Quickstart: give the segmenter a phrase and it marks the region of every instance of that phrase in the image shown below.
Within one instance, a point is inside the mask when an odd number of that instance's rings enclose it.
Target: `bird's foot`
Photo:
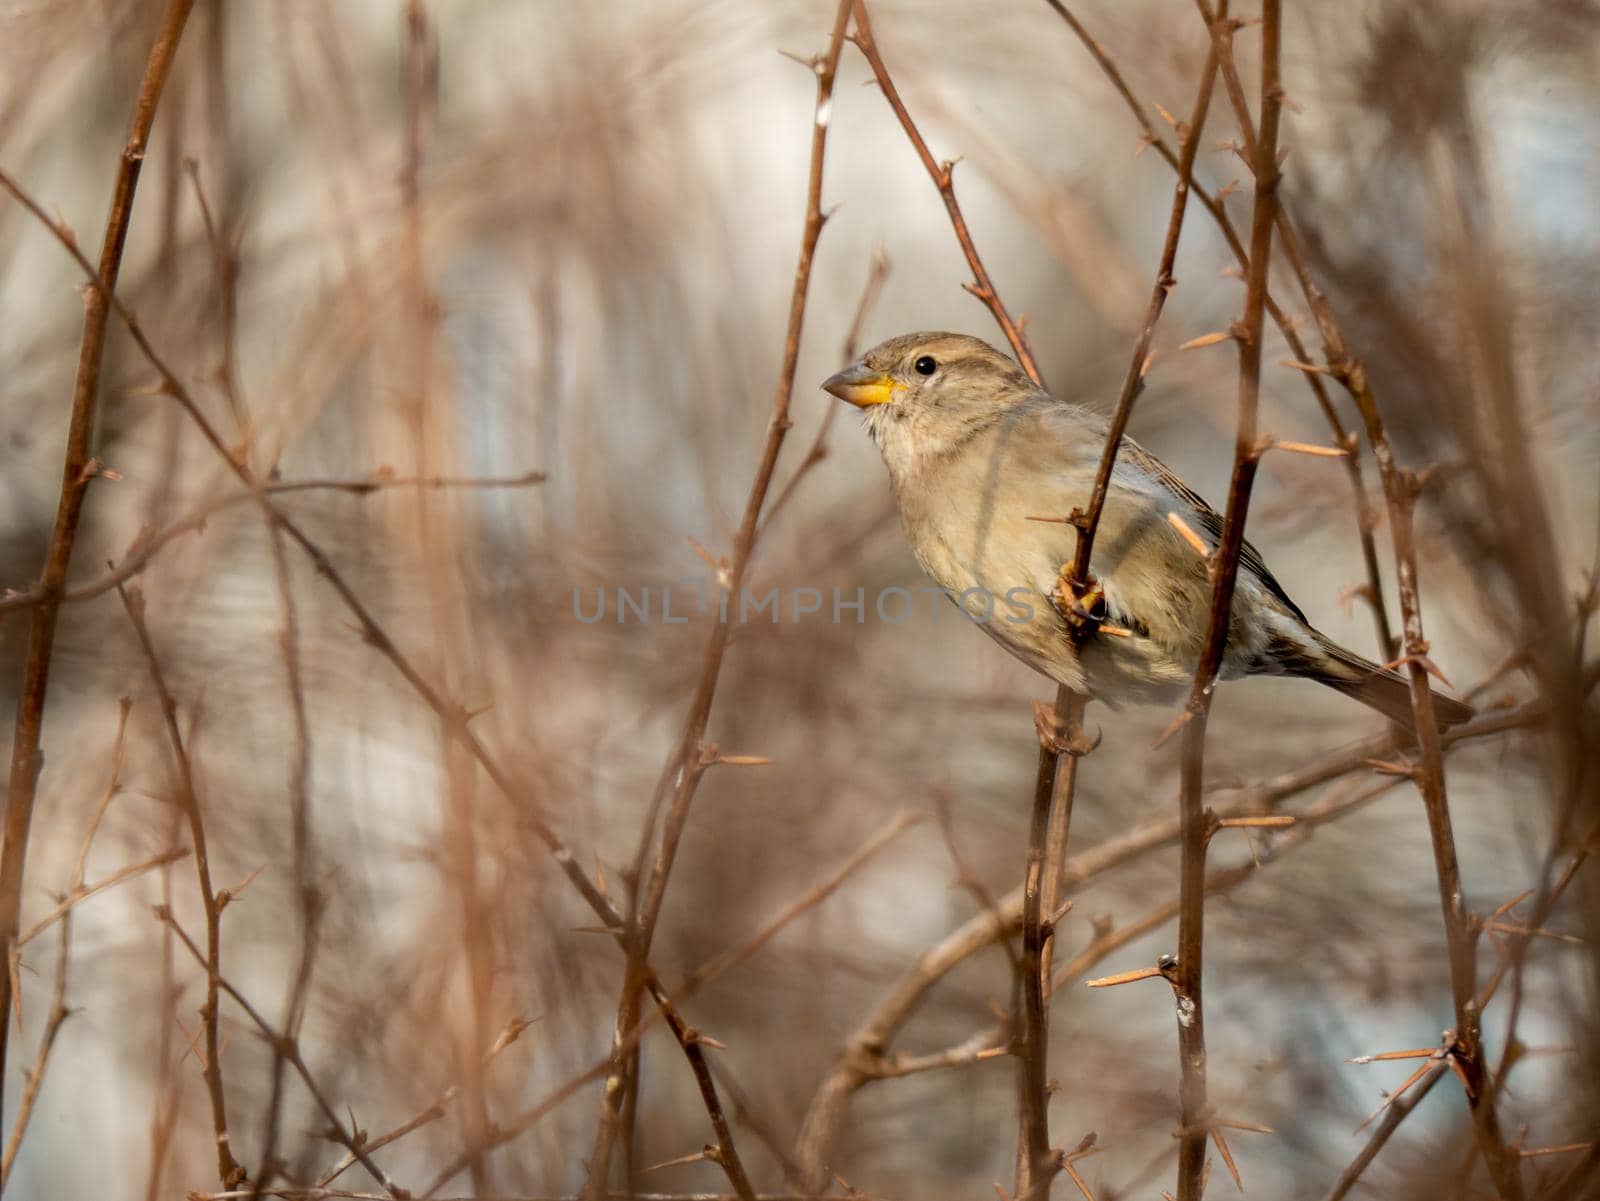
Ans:
[[[1091,575],[1086,587],[1080,588],[1070,575],[1070,568],[1064,568],[1059,575],[1051,598],[1054,605],[1075,639],[1083,639],[1100,631],[1105,622],[1107,612],[1103,584]]]

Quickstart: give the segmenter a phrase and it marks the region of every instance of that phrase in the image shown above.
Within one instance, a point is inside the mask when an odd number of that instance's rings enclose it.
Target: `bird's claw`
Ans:
[[[1083,639],[1099,631],[1106,618],[1104,587],[1098,579],[1091,577],[1087,587],[1079,589],[1066,569],[1059,576],[1051,599],[1075,639]]]

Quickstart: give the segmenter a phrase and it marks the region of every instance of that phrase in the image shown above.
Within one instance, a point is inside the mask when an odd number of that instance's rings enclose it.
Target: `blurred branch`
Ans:
[[[1022,366],[1034,383],[1043,388],[1043,379],[1020,322],[1014,320],[1000,298],[974,244],[953,189],[954,161],[936,161],[904,104],[876,45],[864,0],[854,0],[855,29],[850,40],[863,54],[880,88],[939,193],[973,278],[973,283],[963,286],[984,304],[1000,327]]]
[[[142,592],[118,587],[118,592],[144,656],[147,670],[158,698],[178,778],[178,803],[188,821],[206,927],[206,950],[203,962],[207,978],[205,999],[200,1012],[204,1033],[203,1074],[207,1085],[218,1157],[218,1174],[225,1189],[245,1181],[247,1173],[233,1156],[221,1073],[218,1006],[221,965],[221,914],[230,897],[226,890],[216,891],[212,884],[207,840],[191,760],[177,721],[177,704],[167,685],[145,619],[145,605]]]
[[[1022,1038],[1019,1050],[1019,1143],[1016,1191],[1020,1198],[1045,1197],[1061,1161],[1051,1151],[1048,1128],[1048,1019],[1043,982],[1048,969],[1044,912],[1046,892],[1054,897],[1061,862],[1065,856],[1076,775],[1076,759],[1091,749],[1080,728],[1087,697],[1061,685],[1048,716],[1039,709],[1040,741],[1023,896],[1023,953],[1019,964]],[[1019,321],[1014,320],[998,294],[971,237],[953,187],[954,161],[937,162],[900,96],[877,47],[864,0],[854,0],[855,32],[851,39],[864,56],[880,88],[938,192],[974,280],[964,287],[988,307],[1029,378],[1042,389],[1045,383]],[[1062,757],[1068,757],[1068,769],[1057,778]]]
[[[227,509],[257,500],[255,491],[218,498],[199,507],[196,511],[156,531],[142,530],[125,553],[123,561],[92,582],[64,590],[60,598],[63,603],[81,602],[103,595],[138,574],[165,547],[183,535],[204,529],[211,519]],[[258,490],[270,495],[289,494],[308,491],[335,491],[363,497],[385,490],[425,488],[499,489],[524,487],[545,482],[546,474],[537,470],[512,477],[401,477],[379,471],[367,478],[276,481],[261,483]],[[45,598],[42,587],[0,596],[0,612],[38,605]],[[8,182],[0,172],[0,184]]]
[[[847,364],[855,359],[863,328],[877,302],[890,270],[890,261],[880,248],[873,253],[869,266],[868,275],[852,321],[843,343],[840,359]],[[827,457],[827,439],[841,406],[829,403],[824,410],[823,418],[812,444],[789,480],[765,513],[760,528],[760,534],[764,534],[793,495],[806,474]]]
[[[737,947],[726,950],[708,962],[688,972],[675,992],[683,998],[692,995],[757,953],[789,924],[833,895],[847,879],[906,831],[923,821],[922,816],[909,810],[901,810],[876,833],[870,837],[837,869],[769,920],[756,935]]]
[[[1382,1121],[1355,1158],[1343,1171],[1323,1201],[1339,1201],[1346,1196],[1400,1125],[1452,1066],[1447,1060],[1433,1066],[1401,1097],[1390,1095]],[[1542,927],[1594,849],[1600,827],[1590,829],[1580,842],[1563,870],[1538,897],[1528,923],[1531,928]],[[1485,1011],[1508,974],[1514,974],[1526,950],[1527,939],[1511,943],[1502,953],[1497,969],[1475,999],[1477,1012]],[[1498,1087],[1503,1088],[1503,1078],[1511,1065],[1511,1050],[1509,1046],[1500,1066]],[[1541,871],[1540,880],[1547,879],[1547,871]],[[1452,1046],[1446,1053],[1455,1054]]]
[[[407,658],[343,577],[325,551],[263,493],[262,486],[240,456],[232,454],[183,381],[156,350],[134,315],[101,279],[66,230],[50,220],[38,203],[1,170],[0,182],[36,219],[40,220],[98,287],[148,362],[159,372],[163,390],[176,402],[236,477],[257,495],[268,519],[294,542],[327,581],[356,623],[363,639],[386,658],[416,694],[433,711],[506,797],[515,799],[522,791],[469,727],[470,713],[448,701]],[[624,938],[626,921],[607,895],[591,880],[555,829],[534,809],[523,809],[520,815],[555,860],[565,876],[619,942]],[[643,982],[675,1031],[688,1029],[681,1019],[667,1013],[672,1003],[647,963],[643,965]],[[710,1078],[695,1061],[704,1055],[696,1041],[682,1041],[682,1048],[702,1083]],[[303,1062],[289,1061],[305,1077]],[[486,1136],[484,1144],[499,1145],[495,1139]]]
[[[78,903],[152,870],[185,859],[190,853],[187,847],[173,848],[124,867],[89,885],[79,876],[55,907],[39,919],[25,932],[18,937],[15,945],[18,951],[56,922],[65,918]]]
[[[111,802],[120,790],[130,698],[124,697],[119,701],[117,725],[107,779],[83,837],[65,896],[55,912],[33,928],[27,937],[18,940],[7,974],[18,971],[21,945],[56,919],[60,920],[54,982],[47,1021],[32,1068],[27,1074],[22,1095],[0,1165],[0,1191],[9,1182],[17,1154],[28,1127],[58,1035],[71,1013],[67,1003],[71,940],[71,904],[117,881],[103,881],[92,889],[85,885],[87,858]],[[185,852],[157,858],[166,863]]]
[[[194,959],[208,970],[218,989],[232,998],[270,1045],[281,1048],[286,1059],[295,1070],[328,1125],[325,1135],[345,1146],[394,1201],[404,1201],[411,1194],[395,1184],[369,1154],[362,1133],[352,1118],[349,1128],[329,1101],[309,1070],[297,1041],[275,1030],[238,989],[225,978],[210,971],[207,957],[178,923],[170,909],[163,905],[156,907],[156,916],[172,931]],[[250,1197],[256,1190],[244,1189],[241,1194]],[[271,1190],[262,1190],[263,1195],[271,1195]]]
[[[156,111],[194,0],[168,0],[144,69],[130,127],[119,161],[98,269],[90,272],[94,284],[84,293],[85,317],[67,437],[58,507],[40,579],[42,598],[33,613],[16,712],[0,859],[0,944],[9,960],[18,932],[28,839],[43,759],[41,743],[53,648],[66,579],[90,480],[95,478],[90,455],[112,292],[121,266],[138,181]],[[0,1087],[3,1083],[13,997],[10,972],[0,973]],[[64,223],[45,219],[47,225],[86,263]]]
[[[446,1089],[423,1110],[384,1134],[365,1140],[363,1148],[370,1153],[401,1139],[443,1117],[448,1107],[461,1093],[461,1085],[455,1084]],[[480,1067],[487,1067],[501,1052],[514,1043],[531,1023],[520,1018],[510,1022],[480,1058]],[[318,1179],[317,1188],[324,1188],[358,1161],[353,1153],[348,1154]],[[262,1189],[263,1194],[271,1195],[270,1190]]]
[[[586,1196],[598,1198],[607,1190],[612,1150],[627,1101],[638,1080],[621,1049],[622,1038],[638,1023],[644,971],[682,834],[706,764],[704,739],[732,629],[731,622],[713,621],[694,694],[678,746],[652,798],[642,828],[633,884],[633,902],[624,939],[628,960],[613,1033],[615,1059],[608,1079],[588,1170]],[[790,422],[789,415],[815,252],[826,218],[821,206],[825,154],[835,78],[850,11],[849,0],[839,0],[826,52],[812,61],[816,84],[804,225],[791,295],[782,362],[765,441],[722,585],[728,594],[738,596],[759,537],[761,517]],[[718,1137],[714,1156],[742,1198],[753,1194],[716,1095],[715,1085],[695,1040],[682,1040]],[[641,871],[665,788],[675,780],[648,883]],[[677,1030],[677,1019],[669,1012],[667,1019]]]

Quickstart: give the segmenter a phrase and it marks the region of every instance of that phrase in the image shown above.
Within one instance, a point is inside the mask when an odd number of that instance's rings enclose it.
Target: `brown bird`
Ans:
[[[821,385],[833,395],[861,408],[886,465],[906,533],[921,567],[996,641],[1045,676],[1105,701],[1173,702],[1191,685],[1206,634],[1212,593],[1206,556],[1220,541],[1223,519],[1151,453],[1124,437],[1104,506],[1090,566],[1094,583],[1086,597],[1063,596],[1060,574],[1075,556],[1076,530],[1068,524],[1037,520],[1086,510],[1108,431],[1106,419],[1038,389],[1012,359],[977,338],[947,333],[913,333],[885,341]],[[1408,683],[1402,676],[1340,646],[1313,628],[1266,566],[1256,548],[1244,543],[1220,676],[1285,675],[1316,680],[1409,727],[1413,721]],[[1474,712],[1463,703],[1435,694],[1433,711],[1442,726],[1466,721]],[[1078,602],[1105,633],[1077,641],[1066,614]]]

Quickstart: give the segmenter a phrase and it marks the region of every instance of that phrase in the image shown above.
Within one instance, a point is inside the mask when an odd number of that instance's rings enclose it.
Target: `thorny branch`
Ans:
[[[935,986],[955,968],[996,941],[1017,934],[1021,924],[1022,892],[1020,887],[999,899],[996,906],[1005,926],[1000,931],[988,912],[977,914],[919,956],[917,960],[851,1035],[835,1064],[818,1087],[807,1112],[799,1140],[799,1157],[809,1170],[826,1161],[841,1129],[852,1097],[866,1084],[891,1074],[890,1043]],[[1282,804],[1309,790],[1367,770],[1399,746],[1391,730],[1329,752],[1310,763],[1256,785],[1213,797],[1211,808],[1218,819],[1276,812]],[[1148,820],[1118,836],[1069,858],[1062,874],[1062,895],[1067,895],[1111,871],[1180,839],[1179,816]],[[1549,705],[1536,702],[1520,708],[1484,715],[1450,730],[1444,737],[1449,747],[1541,723],[1549,717]],[[1383,776],[1373,785],[1375,796],[1402,783],[1403,777]],[[993,1044],[986,1033],[977,1051]],[[1058,972],[1056,986],[1066,982]]]
[[[1393,655],[1395,646],[1383,590],[1375,539],[1376,520],[1363,481],[1360,460],[1353,452],[1342,456],[1352,492],[1366,581],[1361,590],[1373,616],[1378,642],[1386,658]],[[1114,61],[1061,0],[1045,0],[1083,44],[1139,125],[1144,144],[1149,145],[1166,164],[1182,176],[1180,158],[1169,146],[1146,115],[1150,107],[1134,94]],[[1213,220],[1240,269],[1248,268],[1248,252],[1223,204],[1225,191],[1211,192],[1197,180],[1191,179],[1191,192]],[[1317,372],[1302,373],[1330,427],[1336,446],[1352,447],[1351,437],[1333,404],[1325,383]],[[1308,363],[1310,356],[1293,321],[1274,298],[1269,288],[1265,301],[1266,309],[1297,362]],[[1217,36],[1231,39],[1234,24],[1226,20]]]
[[[730,623],[714,622],[710,632],[694,694],[679,743],[647,812],[633,882],[633,901],[623,940],[628,958],[613,1036],[613,1059],[590,1160],[586,1196],[597,1199],[607,1190],[612,1152],[636,1077],[621,1042],[638,1021],[645,967],[679,845],[698,786],[708,765],[703,744],[731,631]],[[827,216],[822,209],[824,166],[835,76],[850,15],[850,0],[839,0],[826,52],[812,62],[817,81],[804,223],[789,310],[782,361],[764,445],[722,584],[729,594],[738,595],[759,538],[761,518],[786,435],[815,252]],[[679,1039],[689,1056],[717,1134],[716,1158],[741,1198],[753,1195],[697,1040]],[[642,870],[661,798],[670,787],[672,795],[647,881]],[[670,1013],[667,1018],[677,1031],[677,1020]]]
[[[469,727],[471,715],[445,698],[400,649],[342,575],[322,547],[278,506],[263,498],[260,502],[273,523],[311,562],[353,618],[364,641],[384,656],[421,700],[445,722],[447,729],[506,797],[515,799],[524,792]],[[79,249],[68,228],[51,220],[38,203],[5,172],[0,170],[0,185],[50,231],[107,298],[110,308],[127,329],[142,355],[160,375],[162,390],[176,402],[231,472],[255,495],[262,486],[245,461],[231,451],[183,381],[153,345],[135,316],[104,282]],[[570,883],[616,938],[621,939],[625,923],[620,911],[586,873],[560,835],[535,809],[523,808],[518,815],[555,860]],[[653,969],[647,969],[646,983],[657,1006],[668,1008],[672,1002],[655,978]],[[683,1045],[684,1053],[691,1061],[704,1054],[696,1042]]]
[[[43,759],[41,745],[52,654],[63,593],[89,483],[96,475],[90,453],[112,295],[122,259],[139,177],[157,108],[194,0],[168,0],[145,67],[126,142],[120,157],[98,270],[88,271],[94,285],[85,292],[85,318],[67,436],[59,501],[40,581],[42,598],[33,613],[16,712],[0,860],[0,944],[9,960],[18,930],[28,840]],[[0,973],[0,1019],[11,1012],[13,1000],[10,972]],[[0,1082],[4,1075],[10,1021],[0,1020]],[[61,235],[55,223],[44,217],[45,223]],[[73,242],[73,254],[87,263]]]
[[[1019,1198],[1045,1198],[1061,1160],[1052,1153],[1048,1128],[1048,1014],[1045,993],[1048,953],[1044,915],[1047,899],[1058,895],[1056,882],[1066,853],[1078,758],[1092,748],[1082,734],[1082,717],[1088,698],[1062,685],[1048,714],[1040,707],[1041,734],[1023,892],[1023,953],[1020,960],[1019,1125],[1016,1189]],[[974,280],[966,289],[986,305],[1029,377],[1042,389],[1044,381],[1022,327],[1003,303],[974,244],[953,187],[954,162],[937,162],[900,96],[876,45],[865,0],[854,0],[855,30],[852,41],[864,56],[880,88],[938,192]]]
[[[145,620],[145,604],[142,592],[119,587],[118,592],[144,656],[148,673],[157,695],[177,776],[178,804],[189,826],[206,929],[206,947],[203,963],[207,978],[205,998],[200,1012],[204,1036],[202,1071],[207,1085],[218,1156],[218,1173],[224,1187],[231,1188],[245,1180],[245,1170],[232,1153],[220,1059],[219,979],[221,971],[221,913],[230,898],[226,890],[217,891],[212,884],[207,838],[192,763],[177,718],[177,704],[167,684]]]
[[[1214,685],[1222,667],[1232,623],[1233,601],[1249,504],[1259,458],[1257,425],[1264,316],[1279,181],[1277,143],[1283,93],[1279,81],[1280,3],[1276,0],[1263,0],[1261,114],[1244,312],[1235,333],[1239,346],[1239,398],[1235,458],[1220,541],[1209,569],[1213,577],[1209,626],[1184,715],[1181,757],[1181,868],[1178,960],[1173,980],[1177,1012],[1180,1071],[1180,1140],[1177,1201],[1200,1201],[1208,1132],[1203,976],[1206,851],[1213,829],[1203,796],[1205,739]]]
[[[1498,1191],[1506,1201],[1520,1201],[1523,1191],[1515,1156],[1508,1151],[1496,1118],[1492,1089],[1488,1087],[1481,1041],[1481,1015],[1475,999],[1475,932],[1466,911],[1445,786],[1441,739],[1432,704],[1427,641],[1423,634],[1413,521],[1418,486],[1415,476],[1398,468],[1366,369],[1348,350],[1328,302],[1312,277],[1287,211],[1273,215],[1280,241],[1322,335],[1328,372],[1346,389],[1362,416],[1380,474],[1388,507],[1403,625],[1402,665],[1407,668],[1411,684],[1413,717],[1420,754],[1416,780],[1427,813],[1449,955],[1457,1049],[1480,1148]],[[1196,1],[1212,32],[1227,91],[1239,124],[1246,158],[1256,177],[1258,194],[1263,176],[1278,177],[1276,142],[1266,136],[1269,105],[1277,103],[1262,86],[1262,133],[1252,133],[1248,106],[1231,51],[1231,31],[1224,22],[1213,20],[1207,0]]]
[[[17,956],[24,943],[56,921],[60,923],[54,981],[48,1017],[33,1066],[29,1071],[0,1166],[0,1190],[10,1179],[17,1154],[26,1131],[58,1036],[71,1012],[67,1004],[71,941],[71,911],[73,904],[134,875],[157,862],[170,862],[181,855],[170,852],[146,863],[118,873],[92,887],[86,884],[87,859],[110,804],[121,788],[126,730],[132,700],[125,697],[119,701],[117,725],[107,780],[87,827],[66,892],[55,910],[17,941]]]

